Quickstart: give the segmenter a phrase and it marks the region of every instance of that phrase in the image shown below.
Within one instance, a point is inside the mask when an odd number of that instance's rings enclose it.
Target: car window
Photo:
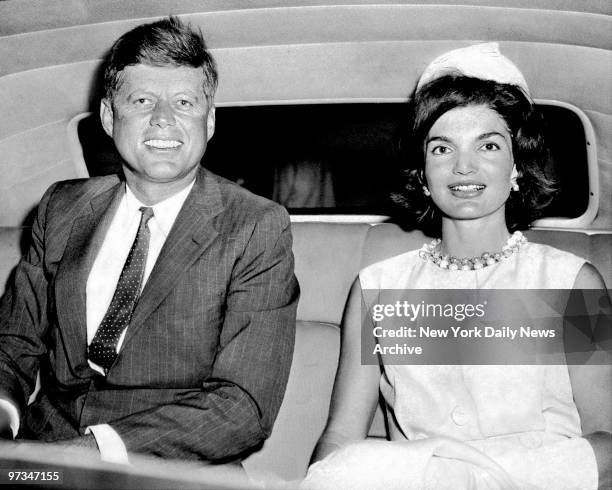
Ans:
[[[238,183],[252,191],[281,203],[293,214],[317,214],[392,215],[396,212],[389,197],[391,191],[397,188],[402,162],[396,150],[405,103],[351,103],[340,104],[217,107],[216,130],[205,155],[203,165],[215,172]],[[545,211],[545,217],[577,218],[584,214],[589,204],[589,170],[585,127],[579,113],[567,105],[550,102],[538,104],[545,121],[545,136],[551,149],[552,157],[547,172],[556,178],[559,190],[552,204]],[[120,172],[120,159],[110,139],[103,133],[96,116],[82,118],[77,127],[85,161],[91,175]]]

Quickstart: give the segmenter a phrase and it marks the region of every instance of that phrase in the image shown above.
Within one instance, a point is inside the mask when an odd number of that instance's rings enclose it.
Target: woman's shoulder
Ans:
[[[548,245],[531,242],[527,242],[524,253],[533,258],[552,264],[561,266],[565,264],[576,264],[582,265],[588,261],[584,258],[570,252]]]
[[[555,289],[571,289],[579,272],[587,262],[585,259],[569,252],[547,245],[529,242],[519,254],[518,271],[522,271],[523,277],[522,283],[532,288]]]
[[[394,277],[399,280],[399,276],[404,274],[408,270],[412,268],[420,259],[418,254],[420,249],[416,249],[376,262],[362,269],[358,275],[363,289],[387,287],[385,288],[392,288],[395,282]]]

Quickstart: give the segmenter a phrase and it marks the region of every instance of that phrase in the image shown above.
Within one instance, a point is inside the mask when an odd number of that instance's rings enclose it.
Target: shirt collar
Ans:
[[[195,183],[195,178],[190,184],[177,193],[162,201],[152,206],[154,214],[153,218],[167,237],[182,206]],[[140,207],[147,206],[138,200],[127,184],[126,185],[125,203],[129,213],[140,213]]]

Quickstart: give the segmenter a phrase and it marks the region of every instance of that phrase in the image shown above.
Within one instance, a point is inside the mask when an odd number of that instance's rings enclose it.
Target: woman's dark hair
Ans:
[[[211,54],[207,50],[201,31],[195,31],[175,17],[169,17],[153,23],[141,25],[126,33],[117,40],[112,47],[106,60],[103,78],[105,99],[112,100],[120,86],[122,81],[122,71],[128,66],[139,64],[144,64],[154,66],[183,66],[197,68],[202,68],[204,76],[204,93],[209,103],[212,101],[218,84],[218,79],[215,62]]]
[[[401,190],[393,194],[392,199],[410,213],[420,229],[432,236],[441,236],[441,214],[430,197],[425,196],[423,192],[425,169],[425,142],[431,128],[442,115],[452,109],[472,105],[484,105],[495,111],[505,122],[512,137],[512,149],[518,176],[517,181],[520,191],[511,192],[505,207],[507,227],[511,231],[528,228],[533,220],[541,216],[541,210],[549,204],[553,197],[554,187],[553,181],[544,173],[549,157],[549,152],[542,135],[543,121],[532,101],[520,87],[461,75],[445,75],[430,82],[418,89],[408,104],[408,116],[400,140],[400,156],[404,179]]]

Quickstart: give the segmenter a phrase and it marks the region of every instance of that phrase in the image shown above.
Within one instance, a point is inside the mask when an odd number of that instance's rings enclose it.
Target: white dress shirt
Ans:
[[[110,224],[103,242],[88,277],[86,292],[87,344],[90,344],[111,302],[120,275],[138,230],[141,214],[139,208],[144,206],[126,184],[124,195]],[[141,290],[145,285],[177,216],[194,184],[195,180],[191,184],[174,195],[152,206],[154,215],[147,223],[150,234],[149,246]],[[94,435],[103,460],[118,463],[128,463],[126,447],[117,433],[107,424],[88,427],[86,432]],[[15,438],[19,428],[19,413],[14,405],[6,400],[0,400],[0,406],[9,412],[11,427]],[[122,333],[117,346],[117,353],[121,349],[127,328]],[[103,369],[90,361],[91,368],[103,374]]]
[[[89,274],[86,289],[87,344],[90,344],[110,304],[124,265],[137,233],[142,213],[138,210],[145,205],[138,200],[128,186],[120,203]],[[182,206],[193,185],[193,183],[178,193],[152,206],[154,214],[147,224],[150,234],[149,246],[141,288],[145,285],[167,237]],[[122,333],[117,346],[117,353],[121,349],[127,328]],[[89,360],[90,367],[103,374],[104,370]]]

